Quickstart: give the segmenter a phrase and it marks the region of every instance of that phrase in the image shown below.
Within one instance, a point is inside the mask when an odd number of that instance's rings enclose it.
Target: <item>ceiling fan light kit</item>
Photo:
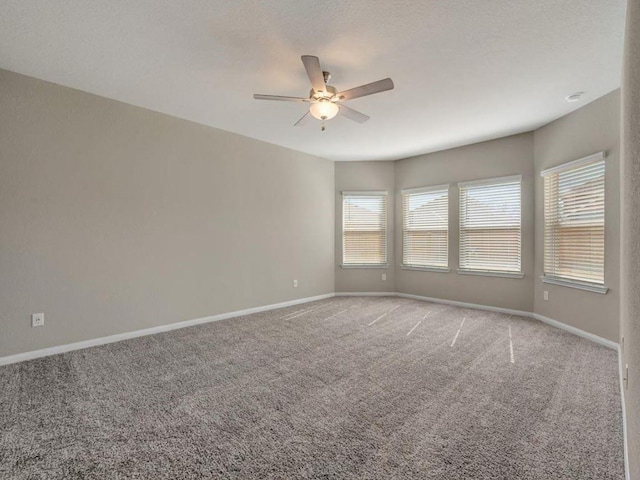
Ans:
[[[339,111],[339,106],[327,99],[321,99],[311,104],[309,109],[312,116],[319,120],[328,120],[333,118],[337,115]]]
[[[331,77],[330,73],[321,70],[318,57],[305,55],[301,58],[312,87],[308,98],[258,94],[254,94],[255,99],[262,100],[285,101],[303,103],[309,103],[309,111],[293,126],[301,126],[307,123],[310,116],[322,121],[322,131],[326,130],[324,122],[333,118],[339,114],[351,120],[361,123],[366,122],[370,117],[348,107],[341,102],[393,89],[394,85],[392,80],[388,78],[340,92],[334,87],[327,84]]]

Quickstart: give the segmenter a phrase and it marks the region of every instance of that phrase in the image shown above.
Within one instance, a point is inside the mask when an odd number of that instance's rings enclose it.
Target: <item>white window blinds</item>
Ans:
[[[403,223],[403,265],[411,267],[448,268],[448,185],[417,189],[403,190],[402,195]]]
[[[545,277],[604,285],[605,201],[605,169],[604,154],[600,153],[583,159],[556,167],[542,172],[544,184],[544,273]]]
[[[497,179],[459,183],[460,205],[460,270],[491,272],[516,273],[521,272],[521,176],[514,176]]]
[[[387,192],[343,192],[343,266],[381,266],[387,264]]]

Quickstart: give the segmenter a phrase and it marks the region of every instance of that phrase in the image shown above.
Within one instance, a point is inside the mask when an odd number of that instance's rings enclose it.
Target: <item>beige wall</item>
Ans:
[[[628,384],[624,391],[627,420],[629,475],[631,480],[640,480],[640,0],[630,0],[627,4],[627,23],[625,45],[622,96],[622,140],[623,150],[621,170],[622,221],[621,264],[621,333],[625,339],[622,351],[622,364],[629,366]]]
[[[0,71],[0,248],[0,356],[236,310],[331,292],[401,292],[538,313],[612,340],[618,341],[619,262],[617,246],[619,242],[618,174],[619,92],[614,92],[533,133],[529,133],[392,162],[332,162],[5,71]],[[607,150],[607,236],[606,281],[611,291],[605,296],[542,283],[542,204],[540,170],[601,150]],[[523,229],[522,260],[524,279],[458,275],[458,181],[523,174]],[[401,189],[450,183],[450,274],[401,269]],[[341,192],[345,190],[387,190],[389,194],[389,269],[341,269]],[[31,329],[29,315],[45,311],[46,328]],[[542,290],[550,291],[550,301],[542,301]],[[300,288],[292,289],[292,279],[298,279]]]
[[[392,162],[332,162],[56,85],[0,70],[0,356],[331,292],[400,292],[535,312],[618,342],[619,262],[619,92],[612,93],[535,132]],[[523,174],[523,280],[456,275],[458,253],[458,195],[454,184],[450,194],[450,274],[401,270],[401,189],[501,176]],[[606,296],[542,283],[542,189],[540,170],[602,150],[607,150],[606,282],[611,290]],[[625,105],[627,157],[623,174],[626,225],[622,244],[626,293],[622,331],[626,337],[625,361],[631,365],[627,406],[633,479],[640,476],[638,458],[638,372],[637,269],[638,193],[637,91],[638,53],[627,66]],[[345,190],[387,190],[389,194],[389,269],[341,269],[341,192]],[[31,329],[30,313],[45,312],[46,327]],[[542,291],[550,291],[550,301],[542,301]],[[629,3],[638,17],[638,2]],[[299,280],[299,288],[293,290],[292,279]]]
[[[533,135],[528,133],[406,159],[396,162],[395,177],[396,214],[395,228],[396,250],[396,285],[399,292],[423,296],[505,308],[524,311],[532,311],[533,275]],[[459,196],[457,182],[501,177],[522,174],[522,268],[525,275],[523,279],[462,275],[456,273],[459,255]],[[401,268],[402,248],[401,189],[412,188],[450,183],[449,200],[449,265],[451,272],[447,273],[406,270]]]
[[[332,162],[20,75],[0,70],[0,356],[289,300],[329,293],[334,290],[334,167]],[[44,311],[46,327],[31,329],[30,314]],[[299,279],[299,288],[293,290],[292,279]]]
[[[617,90],[537,130],[535,134],[536,233],[535,312],[542,315],[613,341],[618,342],[620,289],[619,284],[620,266],[619,262],[620,228],[619,160],[620,154],[620,92]],[[605,295],[557,285],[543,284],[539,278],[543,271],[543,182],[539,172],[545,169],[595,153],[601,151],[607,151],[605,188],[605,282],[610,291]],[[543,301],[543,291],[549,291],[549,301]]]
[[[618,343],[619,319],[619,231],[620,227],[619,186],[619,91],[615,91],[534,132],[392,162],[343,162],[336,164],[336,264],[341,260],[341,232],[339,194],[341,190],[385,189],[393,193],[395,200],[393,227],[394,248],[393,269],[388,269],[388,280],[395,273],[392,281],[381,284],[379,271],[336,269],[336,291],[394,291],[423,296],[499,307],[537,313]],[[543,195],[540,171],[602,150],[607,151],[606,204],[606,254],[605,282],[610,289],[608,294],[603,295],[561,286],[544,284],[539,280],[543,270]],[[521,279],[460,275],[455,272],[458,266],[458,195],[456,182],[513,175],[523,174],[522,199],[522,266],[525,277]],[[449,257],[451,272],[445,273],[401,269],[402,249],[401,189],[450,183],[449,224]],[[542,300],[544,290],[549,291],[549,301]]]
[[[393,235],[394,215],[394,162],[381,161],[369,162],[336,162],[335,168],[335,292],[396,292],[394,273],[394,239]],[[388,268],[341,268],[342,259],[342,191],[388,191],[388,216],[387,220],[388,238]],[[382,281],[382,274],[386,274],[386,281]]]

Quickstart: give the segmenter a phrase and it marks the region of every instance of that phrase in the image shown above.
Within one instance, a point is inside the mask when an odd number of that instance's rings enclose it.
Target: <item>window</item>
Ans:
[[[580,287],[602,293],[608,290],[604,287],[605,199],[605,171],[604,152],[597,154],[541,172],[544,183],[544,274],[543,281]]]
[[[423,188],[402,190],[403,225],[403,266],[429,269],[448,270],[448,185]]]
[[[460,205],[460,273],[523,277],[521,273],[521,176],[514,176],[496,179],[459,183]]]
[[[343,192],[343,267],[374,267],[386,266],[387,262],[387,192]]]

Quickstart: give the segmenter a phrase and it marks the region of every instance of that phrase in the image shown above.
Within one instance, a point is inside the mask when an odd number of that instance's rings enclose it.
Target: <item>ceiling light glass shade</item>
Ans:
[[[310,107],[310,113],[317,119],[322,120],[326,120],[331,119],[337,115],[339,108],[336,104],[330,101],[326,100],[321,100],[311,104]]]

